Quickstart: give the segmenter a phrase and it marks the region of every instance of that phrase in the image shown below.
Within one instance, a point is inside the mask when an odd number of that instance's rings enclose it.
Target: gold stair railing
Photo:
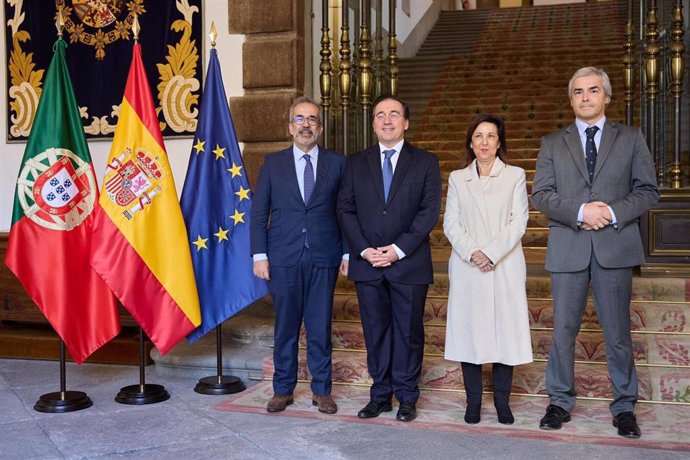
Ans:
[[[685,141],[685,151],[689,151],[687,139],[683,139],[682,132],[689,132],[687,123],[684,131],[681,118],[683,100],[685,46],[683,42],[684,30],[686,26],[683,16],[682,0],[674,0],[670,10],[659,11],[656,0],[649,0],[646,9],[640,10],[639,24],[644,28],[644,34],[640,34],[639,46],[641,58],[640,63],[641,125],[645,133],[649,148],[657,164],[657,179],[661,189],[680,189],[689,187],[688,178],[690,160],[684,164],[681,157]],[[634,74],[634,56],[633,23],[634,9],[632,0],[628,0],[628,22],[626,28],[626,40],[624,47],[626,122],[632,125]],[[671,142],[665,142],[668,129],[672,129]],[[663,20],[666,16],[670,18],[668,27],[664,27]],[[667,151],[673,152],[671,161],[667,161]],[[662,7],[667,8],[671,3],[662,2]]]
[[[657,0],[642,1],[636,19],[632,0],[627,0],[628,14],[623,57],[625,80],[626,122],[632,124],[634,86],[636,81],[634,74],[636,68],[639,72],[639,103],[640,123],[656,166],[658,183],[661,194],[660,202],[641,218],[641,227],[648,261],[641,268],[641,273],[646,276],[690,276],[690,152],[690,122],[682,120],[682,113],[690,113],[690,104],[687,97],[683,100],[683,89],[685,85],[684,64],[686,50],[683,39],[688,22],[683,16],[683,0],[663,1],[657,4]],[[633,21],[634,17],[639,25],[639,41],[635,43]],[[639,49],[639,64],[635,66],[634,49]]]
[[[376,25],[371,24],[372,0],[361,0],[353,5],[359,34],[353,34],[354,40],[350,36],[350,2],[346,0],[336,1],[333,8],[329,8],[329,0],[322,0],[322,32],[320,56],[320,89],[324,131],[323,146],[348,154],[364,148],[372,142],[371,123],[371,106],[373,101],[383,93],[397,94],[398,84],[398,65],[395,14],[396,0],[388,0],[389,25],[387,31],[383,29],[382,20],[384,9],[383,0],[376,0],[373,5],[376,16]],[[329,35],[331,30],[336,31],[338,23],[340,31],[339,41]],[[383,40],[388,37],[388,54],[384,57]],[[374,47],[372,56],[372,26],[375,31]],[[338,43],[338,49],[330,49]],[[332,71],[337,68],[337,75]]]

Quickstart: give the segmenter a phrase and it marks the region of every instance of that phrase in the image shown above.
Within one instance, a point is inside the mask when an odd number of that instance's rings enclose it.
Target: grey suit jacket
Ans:
[[[598,262],[604,267],[611,268],[629,267],[639,265],[645,261],[637,218],[658,202],[659,197],[653,160],[640,130],[632,127],[607,120],[603,130],[593,180],[590,185],[580,137],[575,124],[542,138],[532,192],[532,201],[535,207],[549,217],[549,230],[546,269],[553,272],[570,272],[583,270],[589,265],[593,250]],[[594,231],[581,230],[578,226],[577,217],[580,205],[592,201],[604,201],[612,208],[617,219],[617,225]]]

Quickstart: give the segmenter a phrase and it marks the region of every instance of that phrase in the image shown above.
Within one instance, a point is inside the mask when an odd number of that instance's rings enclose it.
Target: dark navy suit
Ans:
[[[338,217],[350,248],[349,278],[355,282],[358,296],[367,351],[368,370],[373,380],[370,393],[372,401],[389,401],[394,393],[400,403],[415,404],[419,396],[418,384],[421,373],[424,343],[423,313],[428,285],[434,281],[429,239],[429,234],[437,222],[441,203],[441,181],[438,159],[433,154],[404,143],[399,155],[387,202],[384,198],[381,161],[382,155],[378,144],[348,157],[338,199]],[[406,256],[386,268],[375,268],[360,256],[365,249],[387,246],[394,243]]]
[[[251,226],[251,254],[267,253],[270,269],[269,286],[276,314],[274,356],[275,369],[273,383],[275,394],[292,395],[297,379],[299,330],[304,319],[307,338],[307,360],[312,379],[311,389],[315,395],[328,395],[331,391],[331,321],[333,294],[342,257],[348,251],[341,237],[336,215],[336,199],[346,158],[337,153],[319,148],[314,188],[308,203],[304,202],[298,185],[292,147],[266,156],[260,172],[252,207]]]

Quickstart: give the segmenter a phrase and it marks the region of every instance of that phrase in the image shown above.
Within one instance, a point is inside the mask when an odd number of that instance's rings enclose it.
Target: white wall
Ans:
[[[226,93],[228,97],[241,96],[244,92],[242,86],[242,66],[241,51],[244,35],[229,35],[227,31],[228,19],[227,2],[223,0],[206,0],[204,4],[203,39],[206,40],[202,47],[204,58],[204,75],[206,71],[210,46],[207,34],[213,20],[219,32],[216,46],[221,64]],[[0,120],[0,232],[9,231],[15,190],[15,185],[26,143],[7,143],[6,102],[6,71],[0,74],[0,88],[2,88]],[[174,175],[178,193],[181,193],[192,144],[192,138],[164,140]],[[90,141],[89,146],[98,180],[101,186],[110,147],[111,141]],[[6,60],[5,32],[3,32],[0,39],[0,50],[4,63]],[[6,21],[2,12],[5,27]],[[149,75],[150,80],[154,77]]]

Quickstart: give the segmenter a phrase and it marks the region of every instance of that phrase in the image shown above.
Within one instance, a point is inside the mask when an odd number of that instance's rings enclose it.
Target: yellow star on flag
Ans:
[[[219,227],[219,231],[218,232],[214,234],[218,239],[219,244],[222,240],[228,240],[227,234],[229,231],[230,230],[225,230],[221,227]]]
[[[191,243],[197,246],[197,252],[201,250],[202,249],[208,249],[206,245],[206,243],[208,240],[208,238],[203,238],[199,235],[196,241],[195,241]]]
[[[193,148],[196,149],[196,155],[197,155],[201,152],[205,151],[204,148],[205,141],[201,141],[199,138]]]
[[[243,217],[245,214],[246,213],[241,213],[237,210],[235,210],[234,214],[230,216],[229,217],[234,220],[235,225],[236,225],[241,222],[242,223],[244,223]]]
[[[227,170],[232,174],[231,178],[233,178],[237,176],[241,176],[241,172],[242,166],[239,166],[233,163],[233,167]]]
[[[249,193],[250,189],[244,189],[241,185],[239,191],[235,192],[236,196],[237,194],[241,202],[244,198],[245,199],[249,200]]]
[[[220,159],[221,158],[225,158],[224,152],[225,148],[221,148],[218,144],[213,151],[213,152],[216,156],[216,160]]]

